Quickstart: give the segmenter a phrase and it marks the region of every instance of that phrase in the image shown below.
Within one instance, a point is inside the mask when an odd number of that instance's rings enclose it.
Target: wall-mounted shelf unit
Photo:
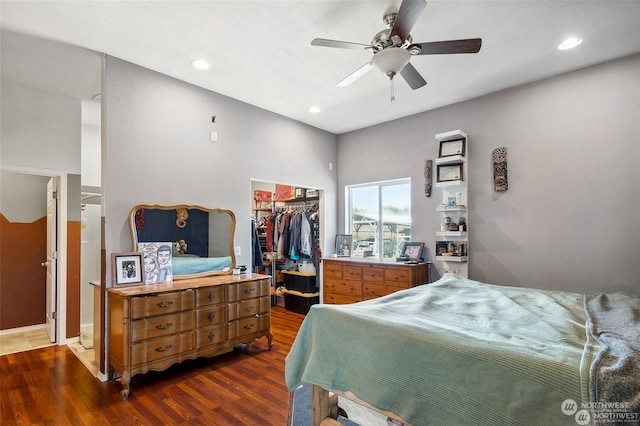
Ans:
[[[440,229],[436,233],[435,260],[442,262],[442,273],[452,272],[464,277],[468,277],[469,247],[468,220],[469,210],[467,193],[469,180],[468,167],[468,137],[461,129],[448,132],[436,134],[435,138],[439,145],[438,157],[435,161],[436,192],[441,198],[440,204],[436,207],[436,211],[440,213]]]

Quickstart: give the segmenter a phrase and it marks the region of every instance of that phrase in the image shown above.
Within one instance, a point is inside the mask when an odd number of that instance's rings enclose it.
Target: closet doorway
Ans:
[[[312,274],[317,277],[316,273],[320,268],[320,261],[322,257],[322,218],[321,211],[323,190],[303,185],[277,183],[257,180],[251,180],[252,266],[253,272],[264,273],[272,276],[274,290],[284,286],[286,277],[285,271],[297,271]],[[316,287],[319,292],[319,279],[315,279]]]

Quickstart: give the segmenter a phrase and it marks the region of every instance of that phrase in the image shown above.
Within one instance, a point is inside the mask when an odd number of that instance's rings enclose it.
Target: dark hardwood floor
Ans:
[[[284,362],[304,316],[276,306],[272,308],[272,329],[274,336],[274,345],[271,351],[258,351],[251,353],[234,352],[213,358],[188,361],[175,365],[164,372],[152,372],[134,376],[131,382],[131,393],[128,400],[121,400],[119,381],[101,382],[92,375],[66,346],[55,346],[7,355],[0,357],[0,425],[42,424],[47,425],[175,425],[179,424],[226,425],[287,425],[289,395],[284,382]],[[266,338],[255,341],[253,347],[266,347]]]

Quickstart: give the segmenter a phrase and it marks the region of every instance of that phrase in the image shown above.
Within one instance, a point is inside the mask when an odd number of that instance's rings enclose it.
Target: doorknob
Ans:
[[[41,265],[41,266],[46,268],[47,267],[49,266],[49,262],[45,261],[46,262],[42,262]]]

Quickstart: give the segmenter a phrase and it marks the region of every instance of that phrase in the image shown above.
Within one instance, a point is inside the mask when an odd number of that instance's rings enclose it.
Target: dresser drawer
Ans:
[[[228,324],[229,339],[232,339],[256,333],[264,330],[268,330],[270,325],[270,314],[263,314],[261,315],[255,315],[251,317],[238,320]]]
[[[362,281],[369,283],[382,284],[384,283],[385,275],[385,268],[371,267],[366,266],[362,268]]]
[[[212,286],[210,287],[201,288],[196,290],[196,306],[199,307],[203,306],[220,304],[225,302],[225,286]]]
[[[181,355],[185,352],[193,349],[193,332],[184,332],[186,333],[176,334],[131,344],[131,365],[134,366],[144,363],[171,357],[177,355]]]
[[[177,312],[194,308],[194,291],[190,289],[184,291],[150,294],[143,296],[132,297],[131,302],[131,315],[132,319]]]
[[[384,276],[384,284],[404,288],[409,288],[410,286],[409,271],[405,268],[386,268]]]
[[[366,300],[372,299],[390,294],[396,292],[400,290],[398,287],[385,285],[371,284],[365,284],[363,292],[363,299]]]
[[[201,308],[197,309],[196,314],[196,328],[204,327],[220,323],[226,322],[225,317],[225,305],[217,305],[217,306]]]
[[[192,330],[194,322],[192,311],[183,312],[141,319],[132,321],[132,334],[131,338],[132,342],[158,337],[181,332]]]
[[[227,327],[226,324],[219,324],[217,325],[197,330],[196,335],[196,347],[199,349],[203,347],[223,342],[226,340],[226,334],[225,332]]]
[[[358,302],[363,299],[360,297],[350,296],[338,294],[329,293],[325,293],[324,298],[324,303],[329,304],[348,304]]]
[[[229,321],[233,321],[240,318],[244,318],[250,316],[269,312],[270,304],[270,297],[263,297],[254,299],[242,300],[235,303],[229,304]]]
[[[228,286],[229,295],[228,296],[228,301],[232,302],[264,296],[269,296],[270,292],[270,283],[268,278],[263,280],[246,282],[244,282]]]
[[[343,274],[342,278],[345,280],[360,281],[362,280],[362,267],[358,266],[344,265],[342,267]]]
[[[333,278],[340,279],[342,278],[343,274],[341,265],[337,265],[325,263],[323,270],[324,272],[324,278],[325,280]]]
[[[346,281],[329,281],[325,283],[325,293],[332,293],[350,296],[358,297],[362,297],[362,287],[361,283]]]

